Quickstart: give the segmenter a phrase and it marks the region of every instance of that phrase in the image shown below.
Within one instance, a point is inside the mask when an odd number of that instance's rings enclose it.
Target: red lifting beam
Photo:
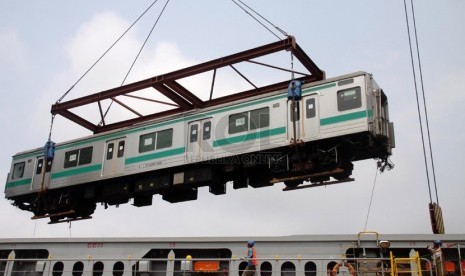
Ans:
[[[325,74],[308,56],[297,44],[294,37],[289,36],[287,39],[210,61],[147,79],[86,96],[68,101],[52,105],[51,114],[59,114],[90,130],[95,133],[98,133],[132,125],[145,121],[197,108],[212,106],[252,96],[258,93],[264,93],[286,88],[289,82],[288,81],[260,87],[250,90],[206,101],[203,101],[178,82],[177,80],[214,70],[284,50],[288,51],[292,51],[294,55],[308,71],[310,73],[298,79],[306,82],[306,83],[325,79]],[[143,115],[136,113],[139,117],[105,125],[94,124],[70,111],[70,109],[90,104],[97,103],[123,95],[132,96],[127,94],[148,88],[152,88],[164,95],[180,107],[170,110],[147,115]]]

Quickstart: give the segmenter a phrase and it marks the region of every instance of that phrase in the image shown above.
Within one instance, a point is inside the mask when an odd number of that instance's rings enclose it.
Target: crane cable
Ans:
[[[404,5],[406,21],[410,52],[412,69],[414,81],[415,90],[417,105],[418,116],[420,127],[424,159],[425,167],[430,200],[431,204],[433,201],[432,197],[430,179],[428,167],[428,163],[423,129],[422,118],[421,114],[416,75],[412,45],[407,7],[406,0],[404,0]],[[419,71],[423,102],[424,109],[428,143],[429,147],[432,171],[437,204],[439,204],[438,192],[436,180],[434,162],[431,142],[428,119],[426,102],[425,97],[423,80],[422,73],[418,39],[417,34],[414,11],[413,0],[411,0],[412,17],[414,32],[417,55]]]
[[[373,184],[372,189],[371,195],[368,208],[367,214],[365,222],[364,231],[366,231],[367,227],[367,225],[371,209],[373,199],[374,195],[375,188],[377,179],[378,171],[378,167],[377,167],[375,172],[375,176]]]
[[[240,0],[230,0],[234,3],[240,8],[247,14],[250,16],[266,29],[272,34],[279,40],[283,40],[274,32],[269,28],[262,22],[250,13],[247,9],[256,14],[270,25],[272,26],[282,34],[286,37],[290,36],[283,30],[277,26],[272,23],[267,19],[259,13],[246,4]],[[239,5],[240,2],[243,6]]]
[[[156,26],[158,22],[165,10],[170,0],[167,0],[164,6],[161,11],[152,27],[147,36],[144,42],[138,52],[131,65],[122,82],[120,86],[123,86],[126,80],[134,66],[139,57],[147,42]],[[102,119],[99,123],[99,125],[103,124],[103,120],[104,120],[112,105],[114,101],[112,100],[105,112]],[[157,0],[154,2],[159,1]]]
[[[97,64],[127,33],[154,5],[158,0],[154,0],[144,11],[118,38],[93,64],[89,67],[81,77],[79,77],[77,81],[58,99],[55,104],[59,104],[71,91]],[[55,117],[55,114],[52,114],[51,118],[50,131],[49,129],[48,141],[52,141],[51,140],[52,131]]]

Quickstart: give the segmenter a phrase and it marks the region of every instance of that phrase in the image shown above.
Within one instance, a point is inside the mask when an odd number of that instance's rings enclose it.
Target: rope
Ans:
[[[143,44],[139,50],[131,65],[122,82],[120,86],[123,86],[126,80],[133,68],[140,55],[146,44],[152,33],[158,22],[165,10],[170,0],[167,0],[162,10],[158,16],[156,20],[148,34]],[[105,112],[102,119],[99,123],[99,125],[103,124],[104,119],[108,113],[114,101],[112,100]],[[159,1],[157,0],[154,2]]]
[[[167,0],[163,8],[155,22],[152,27],[144,42],[136,56],[128,71],[121,84],[121,86],[124,84],[134,65],[138,59],[140,55],[148,40],[157,24],[162,15],[165,10],[166,7],[170,1],[171,0]]]
[[[55,119],[55,115],[53,114],[51,117],[51,121],[49,131],[48,140],[46,141],[51,141],[52,132],[54,120]]]
[[[409,44],[411,60],[414,82],[417,105],[418,116],[420,127],[421,136],[423,151],[425,167],[428,189],[429,191],[430,203],[432,203],[431,185],[429,176],[427,158],[425,144],[423,129],[422,119],[421,116],[419,99],[418,92],[416,76],[414,61],[412,46],[410,31],[409,21],[408,18],[406,0],[404,0],[404,4],[406,21],[407,29]]]
[[[424,85],[422,71],[421,61],[420,56],[418,39],[417,34],[416,24],[414,8],[413,4],[413,0],[411,0],[411,5],[413,22],[415,38],[416,47],[417,53],[417,57],[419,70],[421,87],[422,93],[425,118],[427,133],[430,155],[431,164],[433,179],[436,195],[436,200],[439,205],[439,203],[437,185],[435,171],[434,161],[432,147],[429,125],[428,115],[426,102],[424,89]]]
[[[241,4],[245,6],[250,10],[259,16],[264,20],[274,27],[279,31],[286,36],[289,36],[283,30],[276,26],[272,24],[272,23],[257,12],[244,3],[240,0],[230,0],[233,2],[246,13],[250,16],[266,29],[277,38],[279,39],[277,40],[282,40],[280,37],[258,19],[249,12],[242,6],[237,3],[236,1],[240,2]]]
[[[97,60],[72,86],[65,92],[63,96],[62,96],[57,100],[56,104],[59,104],[69,93],[97,64],[119,41],[141,18],[145,15],[158,0],[155,0],[126,30]]]
[[[374,181],[373,184],[370,200],[368,209],[365,223],[364,230],[365,232],[366,230],[370,212],[371,210],[372,203],[374,195],[375,188],[377,179],[378,172],[378,168],[376,168]]]

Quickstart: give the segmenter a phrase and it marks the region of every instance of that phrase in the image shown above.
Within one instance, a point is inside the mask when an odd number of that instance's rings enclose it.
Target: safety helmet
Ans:
[[[253,240],[249,240],[247,244],[251,246],[254,246],[255,242]]]

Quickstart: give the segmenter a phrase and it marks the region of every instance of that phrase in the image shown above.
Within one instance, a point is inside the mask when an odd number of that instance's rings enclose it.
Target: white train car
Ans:
[[[80,275],[146,275],[169,276],[219,275],[240,276],[245,268],[248,260],[245,260],[247,239],[243,237],[228,237],[208,238],[88,238],[34,239],[0,239],[0,276],[19,275],[41,275],[45,276]],[[374,275],[433,275],[432,255],[427,247],[432,245],[434,240],[440,239],[442,243],[442,251],[446,275],[462,275],[465,271],[465,234],[433,235],[426,234],[392,235],[380,235],[374,232],[364,232],[357,235],[326,235],[267,237],[253,237],[259,261],[255,275],[266,276],[282,275],[287,276]],[[338,266],[342,262],[347,262],[346,266]]]
[[[261,187],[283,182],[290,187],[295,187],[305,181],[320,183],[327,181],[332,177],[338,180],[345,180],[351,175],[354,161],[375,158],[387,165],[394,146],[393,124],[389,121],[388,102],[387,97],[369,73],[357,72],[351,74],[302,85],[302,99],[295,102],[287,97],[287,91],[281,90],[262,94],[228,103],[181,113],[133,126],[57,144],[53,161],[46,161],[41,148],[15,154],[6,182],[5,195],[19,208],[33,212],[37,216],[51,216],[53,223],[68,218],[72,219],[89,217],[93,213],[97,202],[113,205],[127,203],[132,197],[136,206],[152,205],[153,194],[161,194],[166,201],[175,202],[197,199],[197,187],[208,186],[213,194],[226,194],[226,183],[232,182],[234,188]]]

